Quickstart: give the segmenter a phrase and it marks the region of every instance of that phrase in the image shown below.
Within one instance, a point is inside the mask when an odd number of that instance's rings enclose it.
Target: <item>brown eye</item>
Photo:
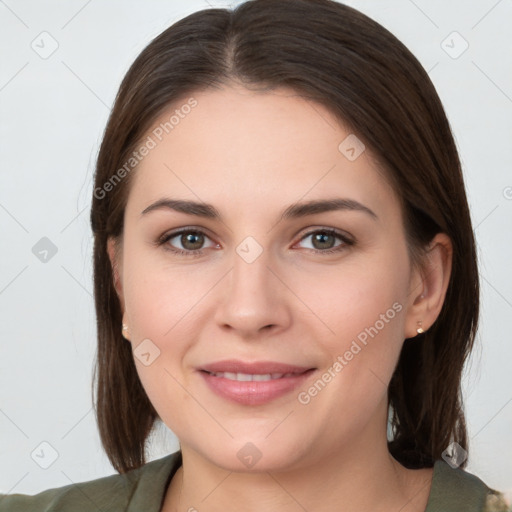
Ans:
[[[190,250],[195,250],[200,249],[204,241],[204,237],[201,233],[195,232],[191,232],[187,233],[182,233],[180,236],[180,242],[185,249]]]

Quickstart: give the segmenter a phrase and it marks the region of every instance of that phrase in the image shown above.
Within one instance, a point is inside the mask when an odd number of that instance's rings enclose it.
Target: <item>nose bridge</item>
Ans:
[[[227,281],[221,302],[217,309],[216,318],[218,323],[224,326],[230,326],[234,329],[244,331],[247,335],[250,331],[254,333],[261,329],[270,325],[282,325],[288,321],[287,309],[284,302],[283,286],[268,267],[273,267],[270,251],[266,249],[252,237],[246,237],[235,249],[232,261],[232,268],[227,277]]]
[[[232,293],[241,293],[242,296],[251,291],[261,296],[266,296],[269,292],[270,285],[269,278],[271,274],[268,268],[271,263],[269,250],[265,249],[251,238],[243,242],[236,248],[233,260],[233,270],[231,276]]]

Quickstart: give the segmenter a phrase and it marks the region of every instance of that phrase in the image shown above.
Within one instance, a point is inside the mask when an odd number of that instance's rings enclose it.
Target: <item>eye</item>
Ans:
[[[324,228],[309,232],[301,238],[301,241],[306,239],[312,236],[312,244],[314,246],[310,249],[316,253],[329,254],[344,250],[349,246],[354,245],[354,240],[346,235],[331,228]],[[338,245],[333,245],[337,239],[341,241]]]
[[[165,244],[165,249],[178,254],[189,256],[200,256],[204,254],[203,247],[205,240],[209,238],[204,232],[198,229],[191,229],[189,228],[174,232],[165,234],[158,240],[157,245],[161,246]],[[176,239],[174,244],[178,243],[183,248],[176,248],[171,242]],[[211,243],[213,244],[209,247],[218,247],[218,244]]]

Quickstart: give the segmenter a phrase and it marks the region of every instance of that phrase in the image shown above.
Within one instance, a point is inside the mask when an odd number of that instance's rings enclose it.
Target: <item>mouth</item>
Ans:
[[[258,381],[267,381],[284,378],[297,376],[303,373],[278,373],[256,374],[239,373],[227,372],[205,372],[215,377],[219,377],[227,379],[241,382]]]
[[[216,395],[232,402],[245,405],[262,405],[290,393],[306,381],[317,369],[312,367],[292,365],[274,362],[260,362],[246,363],[239,361],[231,360],[229,361],[221,361],[198,368],[200,374],[208,386]]]

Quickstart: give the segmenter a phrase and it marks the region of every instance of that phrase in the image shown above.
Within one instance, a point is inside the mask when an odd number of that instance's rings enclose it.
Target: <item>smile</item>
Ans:
[[[268,381],[274,379],[280,379],[286,377],[296,376],[298,374],[290,373],[254,374],[239,373],[225,372],[208,372],[212,376],[225,378],[230,380],[243,381]]]
[[[223,372],[211,372],[203,370],[199,372],[202,378],[207,385],[208,389],[216,395],[226,400],[242,405],[263,405],[293,392],[307,380],[317,370],[313,369],[309,369],[301,373],[276,373],[258,374]]]

